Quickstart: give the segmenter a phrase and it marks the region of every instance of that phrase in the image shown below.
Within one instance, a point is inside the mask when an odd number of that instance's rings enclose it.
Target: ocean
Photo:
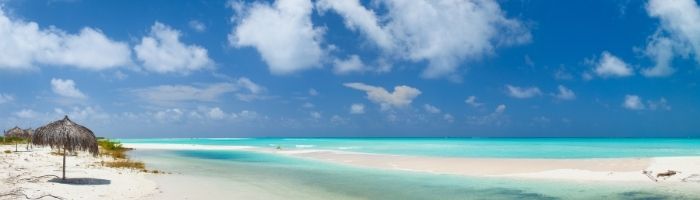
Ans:
[[[145,161],[148,167],[175,173],[199,177],[222,185],[231,184],[252,186],[258,191],[274,194],[285,199],[696,199],[700,198],[691,188],[698,188],[697,183],[688,190],[665,185],[621,183],[529,180],[510,178],[494,178],[472,177],[404,171],[363,168],[281,155],[239,150],[136,150],[130,153],[131,158]],[[157,144],[185,144],[262,147],[266,148],[339,150],[365,153],[449,157],[573,159],[600,158],[616,158],[674,156],[700,156],[700,139],[671,139],[667,138],[637,139],[568,138],[564,139],[546,138],[519,139],[505,138],[213,138],[209,139],[119,139],[124,143]]]

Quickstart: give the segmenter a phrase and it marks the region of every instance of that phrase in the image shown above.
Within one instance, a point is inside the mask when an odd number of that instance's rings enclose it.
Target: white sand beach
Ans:
[[[440,174],[446,174],[489,177],[503,177],[533,179],[543,179],[581,181],[613,181],[663,183],[700,182],[700,157],[664,157],[642,158],[612,158],[590,159],[524,159],[502,158],[460,158],[390,155],[346,152],[333,150],[274,150],[273,149],[250,149],[251,150],[325,161],[362,167],[422,172]],[[668,172],[668,169],[679,173],[669,177],[656,177],[658,173]],[[650,175],[644,174],[646,170]]]
[[[212,181],[186,174],[149,174],[134,170],[107,168],[100,165],[100,160],[107,160],[112,158],[93,157],[86,154],[67,157],[67,177],[79,183],[71,184],[60,183],[55,180],[61,175],[61,156],[52,155],[50,148],[35,148],[29,152],[13,152],[0,154],[0,199],[185,199],[228,197],[236,197],[244,199],[281,199],[286,194],[295,194],[300,199],[312,199],[317,197],[318,191],[313,191],[314,196],[304,196],[304,191],[286,192],[282,186],[277,194],[243,183]],[[223,149],[253,151],[341,164],[358,167],[468,176],[527,179],[545,179],[584,182],[651,184],[663,186],[700,188],[700,157],[615,158],[611,159],[507,159],[485,158],[459,158],[406,156],[360,153],[324,150],[281,150],[249,147],[241,148],[228,147]],[[134,145],[126,144],[127,147],[145,149],[181,149],[222,150],[221,148],[187,145],[150,145],[146,144]],[[669,177],[656,178],[657,174],[669,170],[679,172]],[[5,145],[0,147],[0,151],[14,150],[14,146]],[[230,191],[226,192],[207,193],[211,190]],[[643,171],[651,171],[650,175],[643,174]]]
[[[622,158],[572,159],[526,159],[504,158],[474,158],[411,156],[362,153],[335,150],[297,149],[278,150],[273,148],[239,147],[220,147],[208,145],[170,144],[125,144],[126,147],[138,149],[177,149],[200,150],[220,150],[224,149],[254,151],[323,161],[360,167],[421,172],[440,174],[448,174],[469,176],[496,177],[582,181],[613,181],[663,183],[700,182],[700,157],[695,156],[683,157]],[[656,177],[660,173],[668,172],[670,170],[678,173],[668,177]]]
[[[5,150],[15,151],[14,145],[0,145],[0,199],[83,199],[87,200],[104,199],[142,199],[158,193],[157,184],[145,177],[145,173],[133,170],[102,167],[99,161],[112,159],[106,158],[93,157],[86,153],[80,153],[76,156],[67,156],[66,175],[69,183],[62,183],[58,180],[61,175],[62,156],[51,154],[50,148],[41,147],[26,151],[4,153]]]

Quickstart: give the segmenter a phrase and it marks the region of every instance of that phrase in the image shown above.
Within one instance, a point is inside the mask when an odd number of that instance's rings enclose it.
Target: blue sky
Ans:
[[[6,1],[0,3],[0,126],[36,127],[66,115],[91,128],[99,135],[111,137],[202,137],[327,136],[526,137],[558,136],[569,137],[673,137],[700,136],[700,90],[697,86],[700,52],[700,8],[694,0],[607,1],[445,0],[374,0],[204,1]]]

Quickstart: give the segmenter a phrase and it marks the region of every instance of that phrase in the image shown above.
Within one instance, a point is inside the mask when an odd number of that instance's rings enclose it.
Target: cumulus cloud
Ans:
[[[197,32],[201,32],[199,33],[206,31],[206,27],[207,28],[205,24],[197,20],[191,20],[188,24],[190,27],[191,28]]]
[[[437,114],[441,113],[441,110],[438,108],[432,105],[428,104],[424,104],[424,106],[423,106],[425,111],[432,114]]]
[[[465,101],[466,104],[471,106],[474,107],[479,107],[483,105],[483,103],[477,102],[477,97],[475,96],[469,96]]]
[[[348,59],[344,60],[339,59],[335,59],[333,62],[333,70],[335,74],[347,74],[355,72],[361,72],[365,70],[365,65],[359,57],[359,56],[355,55],[351,55]]]
[[[365,91],[367,94],[366,98],[373,102],[379,104],[383,111],[392,108],[400,108],[405,107],[410,105],[414,98],[421,94],[420,90],[407,86],[403,85],[394,87],[394,92],[389,92],[385,89],[381,87],[373,86],[362,83],[345,83],[344,86],[358,90]]]
[[[29,109],[22,109],[22,110],[15,112],[14,115],[20,118],[29,119],[35,118],[40,115],[40,114],[33,110]]]
[[[642,100],[639,96],[635,95],[626,95],[623,103],[623,107],[627,109],[634,110],[641,110],[645,109],[645,106]]]
[[[308,94],[311,96],[318,96],[320,94],[316,89],[312,88],[311,87],[308,91]]]
[[[648,68],[642,69],[642,74],[647,77],[660,77],[669,76],[675,72],[675,69],[671,65],[672,60],[674,56],[673,48],[674,44],[672,40],[668,38],[655,35],[650,38],[645,51],[645,54],[653,59],[655,63],[655,66]]]
[[[138,97],[151,103],[158,104],[169,105],[174,103],[191,101],[208,102],[217,101],[222,94],[237,91],[237,87],[231,83],[215,83],[217,84],[199,85],[196,86],[192,85],[161,85],[152,87],[129,90],[129,91]]]
[[[81,99],[83,99],[87,98],[87,95],[86,95],[77,88],[75,83],[73,80],[69,79],[61,79],[53,78],[51,81],[51,87],[53,92],[58,95],[65,97]]]
[[[364,104],[355,103],[357,104],[352,104],[350,108],[350,114],[364,114],[365,112],[365,108]]]
[[[671,107],[668,103],[666,99],[662,97],[658,100],[654,101],[655,100],[651,100],[647,101],[648,108],[651,110],[667,110],[665,111],[671,110]]]
[[[21,70],[34,69],[36,65],[43,65],[66,66],[90,70],[104,70],[132,64],[130,50],[128,44],[111,40],[99,30],[88,27],[82,28],[78,34],[71,34],[55,27],[41,29],[36,22],[18,20],[7,16],[4,10],[0,7],[0,52],[0,69]]]
[[[207,116],[212,119],[222,119],[226,117],[226,113],[218,107],[213,107],[215,108],[211,108],[207,113]]]
[[[381,27],[380,27],[377,16],[372,10],[367,9],[357,0],[321,0],[317,2],[318,9],[323,12],[331,10],[336,12],[344,18],[345,26],[351,30],[361,31],[367,37],[381,48],[386,49],[392,49],[394,45],[393,38],[390,34]]]
[[[234,47],[253,47],[259,52],[273,74],[288,74],[303,70],[319,67],[324,51],[321,47],[323,31],[319,28],[314,27],[311,21],[311,16],[313,5],[310,0],[277,0],[271,5],[264,3],[255,3],[247,4],[235,2],[231,6],[236,13],[231,19],[236,25],[228,36],[229,42]]]
[[[443,119],[448,122],[451,123],[455,122],[454,121],[454,117],[450,114],[447,114],[447,113],[443,115]]]
[[[673,1],[655,0],[650,0],[646,6],[647,14],[652,17],[659,19],[661,23],[656,33],[649,38],[646,49],[646,53],[650,58],[656,62],[656,65],[650,68],[644,69],[643,74],[650,77],[659,77],[668,76],[674,73],[675,69],[670,65],[674,55],[679,54],[685,57],[693,54],[697,63],[700,63],[700,22],[700,8],[695,0],[677,0]]]
[[[600,60],[596,64],[595,68],[593,72],[597,75],[604,78],[613,77],[625,77],[633,75],[633,70],[622,60],[606,51],[601,54]]]
[[[576,97],[575,93],[570,89],[569,89],[562,85],[559,85],[558,88],[558,93],[554,94],[555,98],[562,100],[574,100]]]
[[[265,98],[261,95],[267,90],[263,87],[254,83],[248,78],[242,77],[233,82],[226,82],[207,84],[183,85],[162,85],[144,88],[133,89],[127,90],[137,97],[150,103],[161,105],[172,105],[185,102],[214,102],[219,100],[220,96],[228,93],[237,92],[236,96],[239,100],[248,101]]]
[[[510,85],[506,85],[507,93],[510,96],[514,98],[524,99],[539,96],[542,94],[541,90],[537,87],[519,87]]]
[[[314,119],[318,119],[322,118],[322,114],[320,112],[314,111],[312,112],[310,112],[310,116]]]
[[[467,119],[467,123],[474,125],[494,125],[499,126],[504,124],[507,122],[507,118],[504,114],[506,110],[506,105],[502,104],[500,104],[495,108],[493,112],[486,115],[480,116],[476,116],[468,117]]]
[[[307,102],[303,104],[302,107],[305,108],[313,108],[316,106],[314,104]]]
[[[156,22],[151,28],[149,35],[142,38],[141,43],[135,46],[134,50],[139,61],[143,62],[143,65],[146,70],[158,73],[170,73],[189,74],[190,72],[200,70],[212,66],[213,62],[209,57],[206,49],[197,45],[186,45],[180,41],[181,32],[177,31],[168,26],[159,22]]]
[[[237,86],[246,90],[248,92],[244,93],[240,93],[236,94],[236,95],[239,100],[246,101],[251,101],[259,99],[264,99],[267,97],[262,95],[266,90],[266,88],[255,83],[249,79],[245,77],[244,77],[237,79],[236,84]]]
[[[358,0],[337,1],[331,0],[323,0],[318,2],[319,7],[322,11],[331,10],[339,14],[344,18],[346,26],[362,33],[386,52],[397,57],[417,62],[428,61],[428,66],[423,72],[422,76],[427,78],[452,77],[458,66],[465,60],[475,60],[493,52],[496,47],[525,43],[531,41],[531,35],[522,23],[516,20],[507,18],[496,1],[488,0],[470,0],[462,1],[440,0],[419,0],[413,1],[391,0],[376,1],[386,9],[386,14],[378,17],[375,12],[361,5]]]
[[[8,103],[14,101],[14,97],[13,95],[0,93],[0,104]]]

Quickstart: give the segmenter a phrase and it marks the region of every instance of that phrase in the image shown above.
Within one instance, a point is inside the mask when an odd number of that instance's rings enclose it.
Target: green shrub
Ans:
[[[125,159],[126,157],[126,151],[131,150],[127,148],[124,148],[120,142],[106,139],[100,139],[102,140],[98,140],[98,145],[100,149],[100,155],[107,155],[112,157],[116,159]]]

